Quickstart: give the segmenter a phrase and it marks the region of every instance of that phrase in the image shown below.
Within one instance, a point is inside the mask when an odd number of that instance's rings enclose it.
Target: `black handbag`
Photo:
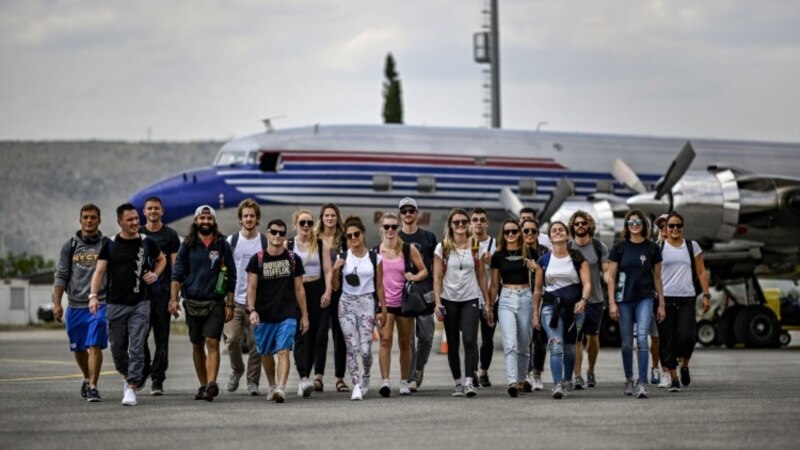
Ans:
[[[418,282],[410,281],[406,280],[404,284],[402,306],[402,313],[406,316],[418,316],[424,314],[426,311],[431,309],[434,299],[432,286],[425,280]],[[409,244],[403,242],[403,254],[407,272],[415,272],[413,264],[410,257],[410,249]]]

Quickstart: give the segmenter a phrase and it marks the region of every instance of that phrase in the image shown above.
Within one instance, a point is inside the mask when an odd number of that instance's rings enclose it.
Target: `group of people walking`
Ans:
[[[683,239],[683,218],[675,212],[655,220],[662,232],[658,243],[650,240],[647,216],[635,209],[626,215],[620,241],[610,250],[594,236],[596,226],[591,214],[577,210],[567,222],[551,222],[546,236],[540,233],[533,209],[520,210],[520,220],[505,219],[496,238],[489,236],[489,216],[483,208],[450,210],[440,243],[435,234],[418,226],[419,207],[413,197],[401,199],[397,212],[383,212],[377,225],[381,243],[372,248],[366,246],[367,228],[359,216],[342,217],[336,204],[323,204],[317,216],[304,208],[292,214],[293,237],[289,237],[289,225],[276,217],[260,232],[261,209],[251,198],[238,204],[239,231],[225,238],[217,226],[216,211],[206,204],[196,208],[193,223],[181,242],[176,231],[162,223],[164,204],[155,196],[144,203],[144,227],[134,206],[126,203],[116,210],[120,233],[110,239],[99,233],[100,209],[89,203],[80,210],[80,229],[62,248],[56,273],[54,311],[57,320],[66,319],[70,347],[84,376],[80,396],[91,402],[102,400],[97,387],[103,351],[109,344],[117,371],[124,377],[122,405],[137,405],[136,393],[151,379],[151,395],[162,395],[168,366],[170,316],[185,315],[198,383],[195,400],[213,401],[219,394],[220,344],[226,345],[231,370],[226,389],[237,392],[244,375],[248,394],[260,395],[261,368],[267,376],[266,399],[280,403],[286,401],[291,352],[298,377],[297,396],[307,398],[323,390],[329,334],[333,343],[335,391],[350,393],[351,400],[362,400],[372,387],[383,397],[412,394],[421,388],[433,341],[436,320],[443,323],[454,397],[476,397],[479,388],[492,386],[488,373],[493,355],[495,330],[499,327],[502,337],[507,393],[512,397],[544,388],[542,377],[546,353],[549,349],[553,398],[560,399],[597,384],[594,371],[599,349],[598,335],[607,303],[610,319],[620,321],[625,395],[648,398],[649,333],[657,322],[661,363],[672,393],[690,383],[689,362],[694,347],[695,299],[702,293],[704,309],[709,307],[708,285],[700,245]],[[431,291],[423,312],[404,309],[408,285],[415,283]],[[373,332],[379,334],[379,382],[371,383]],[[395,385],[390,376],[395,330],[399,349],[399,379]],[[637,348],[638,378],[633,375],[633,335]],[[152,356],[146,340],[152,329],[155,346]],[[588,352],[587,371],[583,377],[583,346]],[[60,301],[66,292],[70,304],[65,313]],[[249,349],[246,367],[242,355],[243,341]]]

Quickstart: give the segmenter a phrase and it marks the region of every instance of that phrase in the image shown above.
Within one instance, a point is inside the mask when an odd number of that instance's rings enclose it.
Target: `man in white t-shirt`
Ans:
[[[477,242],[479,247],[478,254],[483,255],[481,260],[485,266],[487,289],[491,289],[491,271],[490,264],[492,255],[496,247],[496,239],[488,235],[489,221],[486,209],[476,206],[471,213],[470,220],[473,239]],[[487,373],[489,369],[493,355],[494,347],[494,336],[496,328],[493,323],[491,327],[484,312],[485,299],[481,296],[479,304],[481,313],[480,318],[480,328],[481,342],[479,348],[478,360],[480,372],[472,376],[480,387],[490,387],[491,383]],[[494,306],[494,318],[498,315],[497,302]]]
[[[249,350],[247,368],[247,388],[249,393],[254,396],[259,395],[259,383],[261,372],[261,359],[258,352],[252,328],[245,310],[247,295],[247,283],[248,279],[246,269],[251,257],[263,249],[267,243],[266,237],[257,230],[261,214],[259,205],[253,200],[248,198],[242,201],[238,207],[238,216],[241,227],[238,233],[228,236],[227,240],[232,249],[237,272],[237,283],[234,298],[235,302],[233,319],[225,324],[223,330],[232,372],[230,376],[227,388],[230,393],[238,390],[240,379],[245,371],[242,354],[242,338],[244,333]]]

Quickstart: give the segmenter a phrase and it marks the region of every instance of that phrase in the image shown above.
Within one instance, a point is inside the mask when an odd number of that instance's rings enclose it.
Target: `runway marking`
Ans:
[[[73,365],[77,364],[73,361],[69,362],[62,361],[46,360],[32,360],[16,359],[12,359],[0,358],[0,362],[5,363],[13,363],[36,364],[61,365]]]
[[[71,375],[52,376],[34,377],[8,378],[0,378],[0,383],[9,382],[34,381],[40,381],[55,380],[64,379],[79,378],[83,378],[83,374],[75,374]],[[112,375],[118,373],[115,371],[105,371],[100,373],[100,375]]]

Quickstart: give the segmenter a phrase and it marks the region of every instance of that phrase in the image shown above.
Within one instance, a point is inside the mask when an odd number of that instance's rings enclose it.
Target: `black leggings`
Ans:
[[[343,378],[345,373],[346,365],[346,347],[338,316],[338,306],[342,291],[332,293],[330,305],[326,308],[322,309],[320,322],[320,326],[317,339],[317,344],[315,363],[315,374],[322,375],[325,373],[329,333],[330,328],[333,339],[334,357],[334,374],[336,378]]]
[[[480,363],[480,369],[487,372],[490,367],[494,350],[494,336],[497,328],[498,308],[499,301],[494,303],[493,310],[493,315],[496,326],[490,327],[485,314],[481,310],[480,319],[480,325],[481,343],[479,351]]]
[[[319,279],[314,281],[304,282],[304,286],[306,299],[306,304],[308,315],[309,326],[308,330],[305,334],[301,334],[299,328],[295,337],[294,357],[298,375],[302,378],[308,377],[314,364],[317,346],[317,337],[320,326],[322,308],[320,304],[325,285],[324,279]]]
[[[675,369],[677,365],[677,358],[691,358],[695,345],[696,333],[696,299],[692,297],[665,297],[666,317],[658,326],[659,336],[659,350],[662,366],[668,369]]]
[[[471,377],[478,360],[477,337],[479,318],[479,312],[478,299],[459,302],[442,299],[442,303],[445,307],[446,312],[444,320],[444,326],[448,344],[448,361],[454,381],[461,378],[460,355],[460,341],[463,341],[465,357],[465,372]]]

